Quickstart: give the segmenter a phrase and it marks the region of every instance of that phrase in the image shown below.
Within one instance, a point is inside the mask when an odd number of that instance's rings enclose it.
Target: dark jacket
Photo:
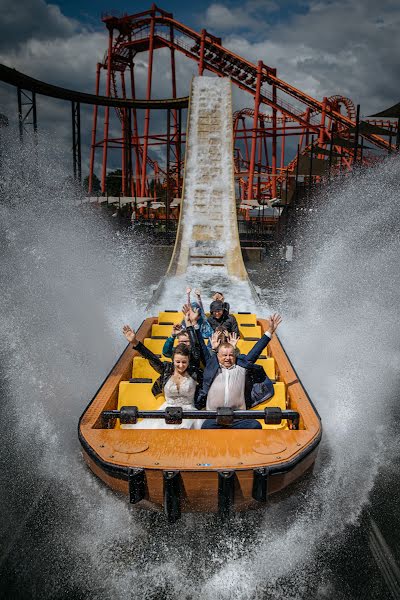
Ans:
[[[213,316],[208,317],[208,320],[214,332],[218,326],[222,325],[226,328],[229,333],[235,333],[239,336],[239,329],[238,324],[235,317],[229,314],[224,310],[222,315],[218,320]]]
[[[172,362],[163,362],[141,342],[138,342],[137,346],[133,346],[141,355],[149,361],[151,365],[160,375],[160,376],[154,383],[152,387],[152,392],[154,396],[161,394],[168,380],[173,374],[174,370],[174,366]],[[202,370],[190,363],[187,370],[188,374],[199,384],[201,385],[202,381]],[[196,387],[195,398],[195,406],[196,404],[196,399],[199,392],[199,385]]]
[[[194,331],[193,327],[190,326],[186,328],[190,341],[190,349],[191,353],[190,360],[190,365],[196,367],[200,367],[200,362],[201,358],[200,349],[197,342],[197,338]],[[171,335],[167,339],[164,344],[162,351],[162,355],[168,358],[172,358],[173,352],[173,348],[175,337]]]
[[[199,393],[196,398],[195,405],[198,410],[202,409],[205,405],[208,392],[220,368],[216,353],[211,354],[206,347],[201,335],[197,328],[196,333],[199,343],[203,361],[205,365],[201,387]],[[236,364],[246,369],[252,371],[251,375],[251,379],[259,380],[261,373],[259,366],[254,364],[258,359],[264,348],[268,345],[270,338],[264,334],[247,355],[241,354],[237,357]],[[247,393],[246,395],[246,404],[248,405]]]

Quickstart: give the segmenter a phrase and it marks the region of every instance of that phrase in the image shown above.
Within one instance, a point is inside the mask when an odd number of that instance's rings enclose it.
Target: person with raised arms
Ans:
[[[245,391],[245,382],[247,370],[252,368],[263,350],[268,344],[282,319],[278,312],[269,317],[269,328],[248,354],[236,356],[234,345],[225,342],[219,346],[216,354],[211,355],[208,351],[196,326],[198,315],[196,311],[190,310],[189,317],[196,331],[202,353],[202,358],[205,364],[202,386],[196,399],[196,407],[201,410],[206,404],[206,410],[216,410],[223,407],[229,407],[233,409],[246,410]],[[254,419],[236,420],[228,427],[240,429],[256,429],[261,428],[261,424]],[[202,429],[213,429],[226,427],[217,424],[215,420],[207,420],[202,424]]]
[[[185,410],[195,410],[195,400],[199,391],[199,385],[202,380],[202,370],[190,363],[191,351],[187,345],[183,344],[177,345],[173,352],[172,362],[163,362],[137,339],[135,331],[128,325],[124,325],[122,331],[128,341],[144,358],[148,359],[151,365],[160,375],[152,387],[152,393],[156,396],[163,393],[166,401],[157,410],[163,410],[168,406],[178,406]],[[181,424],[170,425],[159,419],[145,419],[141,422],[133,425],[125,425],[125,427],[147,429],[191,429],[199,426],[199,421],[184,419]],[[187,314],[186,319],[187,328],[192,325]]]

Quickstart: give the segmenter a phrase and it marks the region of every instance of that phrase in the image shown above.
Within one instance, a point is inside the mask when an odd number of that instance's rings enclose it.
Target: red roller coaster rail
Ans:
[[[109,32],[108,48],[102,62],[97,64],[96,94],[100,94],[101,74],[105,72],[105,96],[117,98],[136,98],[137,75],[146,67],[146,101],[151,99],[156,66],[155,51],[169,53],[170,82],[172,98],[177,98],[176,51],[197,62],[199,76],[209,72],[221,77],[229,77],[233,84],[253,96],[253,107],[237,111],[234,116],[235,156],[235,173],[242,200],[256,199],[261,203],[277,198],[289,204],[293,191],[293,178],[306,172],[317,181],[324,177],[324,163],[329,165],[329,171],[350,171],[355,162],[367,164],[376,161],[376,150],[387,153],[395,149],[392,139],[396,134],[396,126],[381,120],[359,121],[354,104],[350,99],[337,95],[317,100],[279,78],[276,69],[266,65],[261,60],[255,65],[223,46],[221,39],[203,29],[197,32],[174,19],[172,14],[153,5],[150,10],[132,15],[103,15],[102,19]],[[174,196],[181,196],[185,134],[182,130],[182,109],[168,109],[165,130],[159,134],[151,130],[151,110],[147,107],[141,120],[137,108],[115,108],[114,122],[110,122],[110,107],[104,107],[103,139],[98,138],[98,106],[94,107],[89,179],[89,192],[91,192],[96,150],[102,149],[101,186],[105,194],[109,149],[118,148],[121,153],[122,181],[122,196],[149,197],[152,179],[169,187]],[[160,167],[160,161],[165,165],[163,146],[167,146],[166,166]],[[191,83],[187,80],[186,93]],[[153,194],[158,185],[153,185]]]

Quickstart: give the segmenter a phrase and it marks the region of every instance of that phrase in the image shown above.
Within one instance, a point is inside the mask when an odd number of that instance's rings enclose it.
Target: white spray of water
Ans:
[[[147,300],[147,292],[135,269],[147,260],[139,248],[112,234],[91,214],[89,219],[65,206],[66,197],[77,200],[70,187],[59,185],[66,176],[43,147],[43,166],[33,179],[17,180],[16,155],[12,145],[3,161],[4,179],[1,219],[5,260],[1,264],[3,282],[1,321],[5,379],[15,412],[16,445],[24,446],[40,458],[40,477],[64,488],[70,511],[62,521],[54,520],[43,556],[61,553],[60,528],[67,532],[64,544],[72,556],[74,568],[66,581],[61,568],[52,572],[58,586],[88,589],[87,598],[124,598],[303,598],[309,596],[309,582],[316,570],[323,574],[319,594],[333,593],[327,566],[318,562],[322,544],[331,545],[348,524],[356,522],[372,488],[379,466],[386,456],[384,447],[394,384],[398,377],[398,282],[399,235],[395,224],[398,189],[397,161],[389,161],[383,170],[368,173],[330,194],[303,241],[305,261],[302,279],[287,298],[286,321],[281,336],[322,416],[324,424],[323,458],[313,479],[261,514],[236,516],[229,529],[222,528],[211,516],[186,515],[175,527],[167,526],[161,517],[132,509],[88,473],[76,451],[75,425],[80,409],[112,364],[123,343],[117,341],[120,322],[133,315],[131,297],[137,298],[136,315]],[[204,285],[206,290],[222,286],[212,268],[200,284],[192,272],[183,281],[171,281],[163,301],[174,302],[177,287]],[[244,289],[237,294],[237,282],[222,281],[227,298],[235,309],[249,308],[250,294]],[[52,589],[42,588],[42,597],[52,597],[55,582]]]
[[[336,186],[322,197],[316,213],[299,241],[299,265],[297,280],[281,309],[287,318],[280,335],[304,382],[317,405],[323,421],[325,457],[305,498],[301,498],[297,519],[284,531],[274,526],[276,517],[282,517],[288,509],[287,502],[282,503],[277,510],[268,511],[257,544],[246,556],[231,563],[208,582],[207,591],[228,599],[240,587],[243,598],[252,597],[260,588],[258,574],[264,569],[265,559],[273,568],[273,574],[268,573],[269,585],[298,568],[302,573],[306,564],[304,579],[309,577],[322,546],[356,522],[369,499],[379,468],[399,452],[391,426],[393,402],[396,397],[400,371],[399,366],[400,316],[398,311],[400,275],[398,267],[400,254],[399,201],[399,159],[392,159],[381,166]]]

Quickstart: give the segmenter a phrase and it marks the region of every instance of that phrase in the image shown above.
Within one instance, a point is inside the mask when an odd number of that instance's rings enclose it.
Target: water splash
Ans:
[[[335,581],[325,554],[343,541],[349,526],[356,523],[373,487],[377,471],[392,449],[384,435],[390,425],[391,405],[399,376],[399,299],[398,160],[392,159],[381,168],[334,188],[321,200],[321,208],[302,234],[299,276],[279,302],[286,321],[280,335],[324,420],[324,440],[317,472],[263,512],[236,516],[227,528],[208,515],[187,515],[175,526],[166,525],[161,515],[141,512],[103,486],[85,468],[77,448],[76,425],[79,414],[123,346],[118,330],[124,319],[138,323],[148,299],[148,259],[141,243],[135,243],[130,235],[117,235],[102,219],[75,206],[80,196],[66,179],[61,158],[49,142],[41,141],[38,164],[29,148],[22,151],[22,159],[30,168],[19,178],[19,148],[10,142],[2,160],[3,180],[0,213],[3,259],[0,266],[2,279],[1,354],[4,360],[2,383],[8,398],[3,410],[12,409],[15,416],[6,434],[11,453],[34,473],[40,518],[24,523],[23,536],[9,550],[5,560],[12,575],[22,560],[28,567],[20,588],[28,593],[35,585],[43,598],[54,597],[55,590],[92,598],[240,598],[348,598],[345,583]],[[251,300],[245,289],[238,294],[237,282],[223,281],[227,298],[236,310]],[[22,497],[13,513],[14,523],[23,520],[28,508]],[[217,281],[210,278],[202,283],[211,290]],[[190,273],[183,283],[200,284]],[[174,285],[164,301],[175,301]]]

